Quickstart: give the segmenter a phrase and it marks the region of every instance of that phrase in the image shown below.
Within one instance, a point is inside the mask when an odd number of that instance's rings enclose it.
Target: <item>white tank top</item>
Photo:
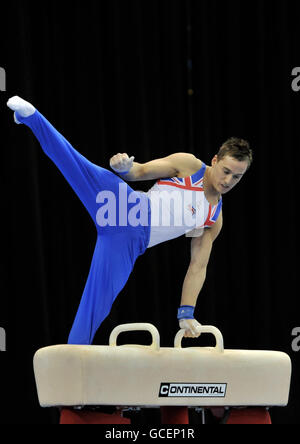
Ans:
[[[151,206],[151,231],[148,249],[159,244],[185,235],[189,236],[194,230],[202,230],[211,227],[217,220],[222,208],[222,198],[216,206],[212,206],[205,197],[203,181],[207,166],[203,163],[201,170],[189,177],[185,178],[172,178],[159,180],[146,194],[150,200]]]

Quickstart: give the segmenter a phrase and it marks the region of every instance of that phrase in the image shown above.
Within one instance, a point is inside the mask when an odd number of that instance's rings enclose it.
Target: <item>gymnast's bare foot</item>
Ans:
[[[14,97],[13,97],[7,102],[7,106],[12,110],[16,112],[22,117],[26,118],[29,117],[34,114],[36,110],[33,105],[32,105],[21,98],[17,96],[16,96]],[[16,114],[14,114],[15,123],[20,124],[16,117]]]

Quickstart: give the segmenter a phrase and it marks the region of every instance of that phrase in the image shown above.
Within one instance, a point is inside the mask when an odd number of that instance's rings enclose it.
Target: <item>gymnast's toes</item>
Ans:
[[[35,110],[34,106],[17,96],[13,96],[15,97],[10,98],[8,102],[7,101],[7,106],[12,110],[18,112],[23,118],[29,117],[34,114]]]

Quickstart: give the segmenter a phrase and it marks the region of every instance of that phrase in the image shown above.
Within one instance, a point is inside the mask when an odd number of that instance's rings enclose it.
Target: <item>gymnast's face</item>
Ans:
[[[248,161],[240,161],[229,156],[227,156],[220,160],[218,160],[218,156],[215,156],[212,161],[211,178],[211,183],[217,192],[223,195],[226,194],[236,186],[241,180],[247,171],[249,166]]]

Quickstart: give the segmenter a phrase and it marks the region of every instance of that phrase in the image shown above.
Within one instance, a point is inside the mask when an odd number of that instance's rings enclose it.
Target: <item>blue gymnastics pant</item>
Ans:
[[[75,150],[71,145],[37,110],[32,116],[25,118],[16,113],[18,121],[28,126],[37,138],[44,152],[56,165],[75,192],[93,219],[97,230],[97,241],[88,278],[74,323],[67,343],[76,345],[87,344],[92,344],[96,332],[103,321],[108,315],[115,300],[126,284],[138,257],[146,251],[150,238],[150,229],[151,212],[149,199],[144,193],[136,192],[117,176],[111,172],[92,163]],[[121,183],[124,187],[128,196],[134,194],[137,200],[148,200],[143,203],[148,205],[148,220],[147,224],[135,226],[128,224],[124,226],[118,223],[114,226],[100,226],[97,222],[97,213],[100,206],[97,202],[97,197],[100,192],[107,191],[114,193],[116,200],[116,220],[124,219],[124,215],[118,214],[121,210],[118,205],[119,187]],[[134,204],[128,203],[128,215]]]

